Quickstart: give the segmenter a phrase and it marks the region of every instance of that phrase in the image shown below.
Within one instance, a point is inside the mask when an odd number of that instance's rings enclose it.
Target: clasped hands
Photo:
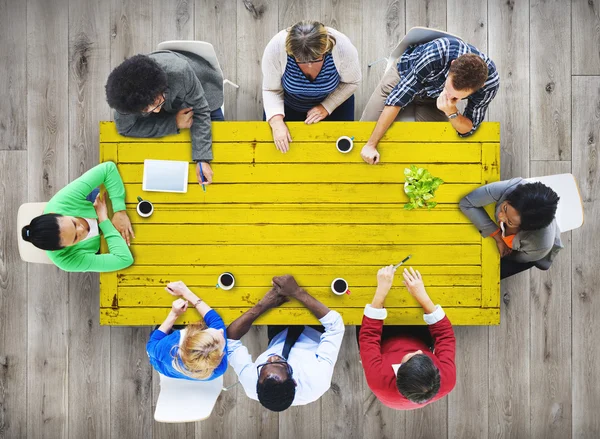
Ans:
[[[277,307],[288,301],[291,298],[296,298],[304,292],[292,275],[284,275],[282,276],[277,276],[273,277],[272,282],[273,287],[271,288],[259,302],[259,303],[267,308],[272,308]]]

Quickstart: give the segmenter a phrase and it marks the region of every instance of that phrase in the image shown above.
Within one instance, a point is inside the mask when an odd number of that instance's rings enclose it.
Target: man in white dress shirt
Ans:
[[[228,346],[227,350],[228,360],[234,369],[248,397],[258,401],[267,409],[278,412],[285,410],[292,405],[304,405],[318,400],[330,387],[334,368],[342,342],[345,328],[342,318],[338,312],[331,310],[302,289],[291,275],[273,277],[273,288],[253,307],[237,319],[227,328]],[[316,316],[324,327],[324,333],[309,326],[286,326],[270,340],[268,349],[253,362],[247,348],[241,343],[240,338],[247,333],[254,321],[267,310],[277,307],[289,299],[293,298],[300,302]],[[269,332],[273,335],[275,327],[270,327]]]

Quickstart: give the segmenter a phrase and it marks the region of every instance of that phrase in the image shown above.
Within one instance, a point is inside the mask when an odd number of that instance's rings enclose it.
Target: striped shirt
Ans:
[[[405,107],[416,97],[427,98],[437,98],[443,90],[448,75],[451,62],[463,54],[471,53],[480,57],[486,62],[488,69],[488,78],[482,88],[470,95],[463,115],[472,121],[473,127],[470,132],[463,134],[458,133],[462,137],[471,135],[483,120],[488,106],[495,96],[499,88],[499,75],[493,61],[474,47],[457,38],[445,37],[436,39],[428,43],[409,47],[401,56],[397,66],[400,77],[400,81],[394,88],[386,100],[386,105]]]
[[[281,80],[284,92],[284,103],[296,111],[306,112],[317,105],[321,104],[327,97],[331,93],[337,88],[340,82],[340,76],[334,63],[332,55],[329,53],[324,56],[323,64],[321,69],[314,81],[308,79],[297,63],[294,57],[288,55],[288,61],[283,75]]]

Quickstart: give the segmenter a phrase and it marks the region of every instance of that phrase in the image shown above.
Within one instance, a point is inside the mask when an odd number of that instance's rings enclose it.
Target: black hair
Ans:
[[[44,214],[33,219],[30,224],[23,227],[21,231],[21,235],[24,241],[31,242],[34,246],[43,250],[58,250],[64,248],[60,243],[60,234],[59,219],[62,215],[50,213],[52,214]]]
[[[542,229],[548,226],[554,219],[557,208],[559,197],[551,188],[539,182],[520,185],[507,196],[506,200],[514,209],[518,211],[521,218],[520,229],[525,231]]]
[[[276,378],[268,377],[262,383],[257,381],[257,393],[259,402],[266,408],[275,412],[280,412],[285,410],[290,407],[294,399],[296,390],[296,384],[292,378],[289,376],[285,381],[280,381]]]
[[[401,365],[398,371],[396,379],[396,386],[401,394],[413,403],[422,404],[432,399],[438,393],[440,386],[440,375],[439,370],[435,365],[430,357],[424,354],[417,354]]]
[[[109,76],[105,88],[107,101],[110,107],[121,113],[128,114],[137,113],[141,112],[156,101],[157,97],[167,89],[167,76],[165,72],[157,62],[145,55],[136,55],[127,59],[112,71]]]

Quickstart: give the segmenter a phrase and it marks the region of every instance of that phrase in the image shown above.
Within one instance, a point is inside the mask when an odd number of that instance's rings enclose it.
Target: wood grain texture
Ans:
[[[591,439],[600,433],[600,419],[593,407],[600,407],[600,395],[591,383],[600,379],[600,369],[595,366],[600,360],[598,351],[591,348],[600,335],[600,327],[589,323],[600,311],[600,299],[598,295],[598,287],[600,280],[596,261],[600,261],[600,248],[597,244],[597,237],[600,232],[600,224],[598,220],[600,213],[600,166],[598,155],[600,132],[600,78],[596,77],[573,78],[573,101],[579,103],[573,106],[573,137],[572,141],[573,155],[572,169],[579,186],[580,193],[584,203],[585,223],[581,228],[572,232],[572,284],[572,386],[573,420],[572,437]]]
[[[194,40],[195,6],[194,0],[154,0],[152,4],[152,51],[156,49],[159,43],[163,41],[174,40]]]
[[[97,410],[98,406],[110,406],[110,350],[110,328],[99,327],[99,276],[94,273],[69,273],[68,293],[69,330],[69,437],[75,439],[86,437],[108,437],[110,433],[110,411]],[[73,180],[98,163],[98,128],[88,122],[111,117],[108,105],[92,105],[96,98],[104,95],[104,85],[110,69],[110,40],[109,29],[110,11],[92,0],[83,0],[69,3],[69,145],[69,181]],[[81,395],[94,395],[94,398],[81,398]]]
[[[530,362],[531,366],[530,390],[531,398],[531,433],[532,437],[557,438],[569,437],[572,428],[571,359],[571,281],[571,232],[562,233],[561,238],[565,248],[559,253],[548,271],[534,269],[531,273],[531,316],[530,320],[531,348]],[[551,175],[571,172],[571,162],[545,161],[531,161],[531,174],[537,176]]]
[[[530,102],[531,132],[530,156],[531,160],[571,160],[571,151],[569,141],[571,134],[571,32],[569,15],[571,7],[570,3],[559,0],[531,0],[530,5]]]
[[[222,391],[218,399],[211,415],[208,419],[201,422],[196,423],[196,439],[231,438],[236,438],[237,424],[243,422],[243,419],[238,422],[237,413],[238,400],[248,399],[241,388],[240,384],[234,385],[238,380],[237,375],[231,366],[226,372],[224,376],[224,387],[235,386],[230,389]],[[247,436],[238,436],[243,439]],[[252,335],[246,335],[247,339]]]
[[[27,1],[1,0],[0,5],[0,40],[3,46],[0,56],[0,90],[4,91],[5,103],[0,108],[0,150],[22,150],[27,148],[27,106],[23,105],[27,96],[27,72],[26,63],[27,59],[25,55],[27,48]]]
[[[27,87],[28,201],[48,201],[54,194],[68,183],[68,125],[68,15],[63,12],[69,7],[66,0],[51,3],[41,0],[29,0],[27,4]],[[30,264],[28,268],[27,357],[27,437],[52,438],[68,438],[68,333],[69,327],[68,304],[68,275],[52,265]]]
[[[22,203],[27,202],[27,171],[27,151],[0,151],[0,173],[3,177],[0,181],[0,320],[0,382],[0,439],[27,437],[27,367],[28,363],[27,348],[27,331],[28,287],[27,264],[20,260],[15,236],[17,232],[17,210]]]
[[[572,59],[572,75],[600,75],[600,3],[589,0],[573,0],[571,3],[571,25],[572,37],[571,41]]]
[[[236,120],[262,120],[263,109],[262,92],[262,78],[261,61],[265,47],[272,37],[280,30],[278,24],[279,15],[278,0],[243,0],[237,2],[237,52],[236,56],[237,62],[237,83],[240,87],[237,93],[237,99]],[[271,132],[267,125],[268,136],[271,136]]]
[[[405,34],[405,7],[404,2],[396,0],[380,1],[376,0],[362,1],[362,12],[363,20],[361,37],[362,43],[355,42],[361,63],[363,79],[357,91],[356,98],[357,121],[361,115],[368,100],[383,76],[387,62],[383,61],[368,67],[368,64],[389,56],[397,44]]]
[[[412,27],[419,26],[432,28],[440,30],[447,30],[447,4],[446,0],[422,0],[420,1],[406,1],[406,31],[410,30]]]
[[[530,437],[529,364],[530,341],[529,330],[529,273],[525,272],[501,283],[503,309],[500,328],[489,328],[488,434],[490,438],[505,437]],[[489,55],[499,68],[501,86],[498,94],[490,106],[489,120],[500,121],[502,129],[501,170],[501,179],[529,175],[529,137],[530,133],[529,112],[529,7],[525,2],[490,2],[490,18]]]
[[[195,0],[195,20],[194,39],[209,42],[214,46],[224,77],[235,83],[238,82],[237,73],[238,69],[237,54],[237,44],[238,40],[237,27],[233,24],[237,22],[237,2],[233,1],[209,0]],[[237,120],[237,103],[239,90],[230,85],[224,85],[224,114],[226,120]],[[259,87],[258,81],[252,88]],[[216,163],[219,158],[215,158]]]

